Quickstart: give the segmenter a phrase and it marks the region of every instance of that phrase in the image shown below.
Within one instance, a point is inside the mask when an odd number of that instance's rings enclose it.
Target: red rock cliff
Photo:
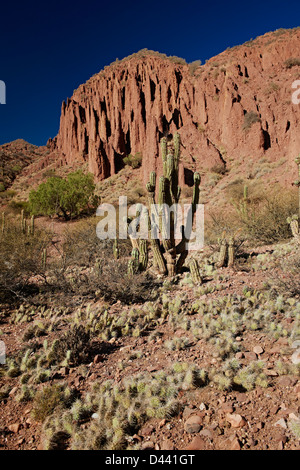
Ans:
[[[300,152],[300,134],[298,130],[300,115],[300,106],[292,103],[292,83],[300,77],[300,67],[295,59],[300,49],[300,29],[269,33],[241,46],[230,49],[211,59],[204,65],[191,72],[189,65],[177,64],[171,60],[153,55],[135,56],[106,68],[75,91],[72,98],[63,103],[57,147],[68,163],[88,162],[88,168],[99,180],[116,173],[122,168],[124,156],[141,152],[143,156],[143,174],[146,181],[150,170],[159,170],[160,161],[158,143],[161,136],[173,133],[178,130],[182,138],[182,178],[184,167],[186,179],[189,175],[188,169],[204,170],[237,161],[244,170],[251,170],[255,162],[263,156],[275,161],[282,158],[291,169],[294,157]]]

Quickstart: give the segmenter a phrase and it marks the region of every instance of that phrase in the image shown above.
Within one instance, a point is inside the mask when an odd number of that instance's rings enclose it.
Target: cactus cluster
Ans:
[[[207,373],[191,364],[185,363],[175,363],[170,370],[161,370],[152,375],[148,373],[135,376],[125,379],[119,384],[115,384],[111,380],[101,383],[96,382],[91,390],[83,400],[76,400],[72,405],[49,417],[44,423],[44,444],[46,449],[56,449],[64,445],[65,438],[69,438],[69,444],[73,450],[120,450],[133,448],[133,436],[144,423],[151,418],[163,419],[171,417],[179,412],[181,408],[177,395],[181,389],[188,390],[200,387],[206,384]],[[80,425],[85,422],[84,428]]]
[[[24,213],[24,209],[22,209],[20,219],[20,228],[23,234],[28,234],[29,236],[34,235],[35,227],[35,222],[34,215],[31,216],[29,223],[25,217]]]

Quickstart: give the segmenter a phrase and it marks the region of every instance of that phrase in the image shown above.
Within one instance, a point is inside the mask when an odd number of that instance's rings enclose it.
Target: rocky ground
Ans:
[[[292,242],[283,245],[262,247],[244,264],[239,263],[233,268],[215,269],[207,263],[203,268],[204,283],[200,286],[193,285],[188,274],[181,275],[176,284],[166,282],[161,286],[158,299],[145,304],[125,305],[120,302],[109,304],[101,299],[83,302],[80,308],[65,310],[24,307],[16,311],[2,311],[0,327],[2,340],[6,343],[8,360],[21,355],[21,367],[15,373],[13,363],[1,368],[0,385],[0,449],[95,448],[115,449],[120,448],[167,450],[183,449],[196,450],[239,449],[262,450],[299,450],[300,402],[299,358],[295,343],[299,336],[299,319],[300,305],[296,297],[275,295],[266,284],[274,272],[273,262],[289,256],[296,249]],[[30,364],[30,358],[51,350],[54,340],[60,338],[78,323],[93,331],[92,345],[88,358],[75,366],[71,363],[53,361],[52,365]],[[32,394],[61,384],[80,400],[76,405],[50,404],[42,419],[36,412],[38,404]],[[147,403],[146,412],[138,415],[138,422],[128,430],[124,424],[131,408],[143,410],[143,403]],[[69,424],[67,436],[59,443],[52,437],[60,431],[62,415]],[[99,430],[106,435],[105,445],[96,444],[90,436]],[[114,323],[103,319],[105,315],[112,319],[121,321],[123,333],[115,334]],[[110,394],[121,397],[118,405],[111,405]],[[163,397],[163,389],[168,395],[170,388],[174,388],[169,401]],[[34,325],[42,334],[27,334]],[[40,369],[47,369],[47,374],[37,379]]]

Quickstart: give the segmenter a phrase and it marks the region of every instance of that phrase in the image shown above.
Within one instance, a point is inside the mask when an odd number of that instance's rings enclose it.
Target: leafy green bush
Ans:
[[[32,214],[39,215],[45,215],[52,216],[56,214],[58,217],[62,217],[66,220],[76,217],[88,209],[95,208],[98,202],[98,198],[94,195],[95,187],[92,174],[85,174],[79,170],[79,171],[69,174],[66,179],[55,177],[50,177],[46,182],[41,184],[37,190],[31,190],[29,197],[29,203]]]

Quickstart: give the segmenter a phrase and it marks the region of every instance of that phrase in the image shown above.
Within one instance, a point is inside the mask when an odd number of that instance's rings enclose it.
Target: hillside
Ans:
[[[274,174],[285,183],[291,182],[291,164],[299,148],[299,107],[291,103],[292,84],[299,76],[299,61],[291,61],[299,49],[300,29],[270,33],[246,44],[226,51],[211,59],[204,65],[194,68],[179,61],[141,52],[112,65],[93,77],[85,84],[80,86],[62,107],[60,129],[57,138],[57,148],[65,157],[67,162],[87,162],[89,170],[100,180],[118,172],[123,166],[124,156],[141,152],[143,156],[143,171],[145,183],[151,170],[157,170],[159,164],[157,143],[161,136],[180,130],[183,146],[182,157],[183,165],[181,182],[188,182],[189,169],[203,172],[222,165],[230,170],[249,175],[262,157],[272,163],[281,161],[281,168]]]
[[[0,450],[135,450],[192,452],[196,450],[300,450],[300,302],[299,211],[299,183],[291,185],[300,170],[300,153],[299,106],[291,102],[292,83],[300,77],[300,28],[292,30],[279,30],[227,50],[201,65],[145,49],[109,66],[82,85],[62,105],[59,134],[40,148],[19,140],[0,146],[2,169],[0,236]],[[170,206],[175,202],[205,203],[205,247],[190,252],[186,249],[184,229],[180,243],[172,233],[167,240],[117,239],[98,239],[93,180],[82,189],[80,171],[70,182],[52,177],[39,199],[35,195],[36,213],[26,202],[29,191],[51,176],[65,176],[79,168],[93,173],[100,202],[118,203],[118,196],[127,194],[129,203],[154,201],[156,193]],[[57,215],[67,202],[70,216],[64,218]],[[94,196],[81,202],[90,187]],[[55,207],[40,206],[45,201]],[[161,216],[158,229],[163,233]]]
[[[276,31],[227,50],[202,65],[197,63],[187,64],[184,60],[151,51],[144,50],[120,61],[116,61],[75,90],[72,97],[63,102],[58,136],[48,141],[45,155],[37,159],[27,167],[20,180],[26,198],[26,188],[34,186],[47,175],[47,169],[58,170],[58,174],[65,174],[78,167],[93,173],[98,182],[116,174],[125,166],[124,158],[130,155],[142,155],[142,172],[132,171],[132,181],[139,180],[142,185],[146,184],[151,170],[161,171],[158,155],[158,142],[163,135],[171,135],[179,129],[182,142],[182,152],[180,170],[180,186],[191,186],[191,171],[199,171],[202,176],[203,189],[202,196],[205,203],[220,199],[220,191],[236,180],[249,181],[270,185],[276,183],[285,186],[289,185],[296,179],[296,171],[293,162],[300,145],[297,129],[299,122],[299,106],[292,103],[292,83],[300,77],[299,61],[295,51],[299,50],[300,29]]]

